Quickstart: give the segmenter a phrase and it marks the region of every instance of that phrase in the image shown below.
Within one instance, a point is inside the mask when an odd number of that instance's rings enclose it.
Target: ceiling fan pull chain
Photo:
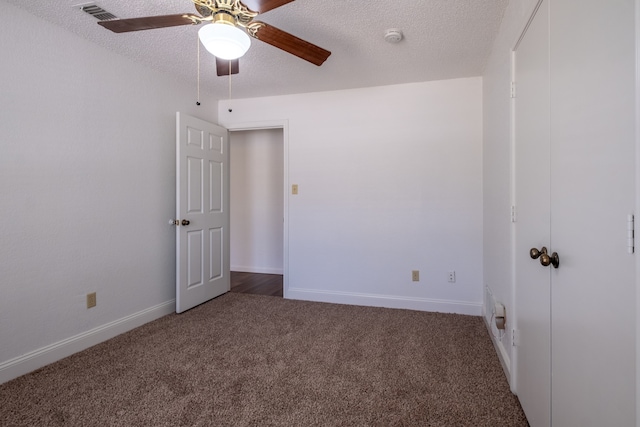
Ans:
[[[196,37],[197,43],[197,100],[196,105],[199,106],[200,104],[200,41],[198,37]]]
[[[231,100],[232,94],[232,70],[231,61],[229,61],[229,100]]]

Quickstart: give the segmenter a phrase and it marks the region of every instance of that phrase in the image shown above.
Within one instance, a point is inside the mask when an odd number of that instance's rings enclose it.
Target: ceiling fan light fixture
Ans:
[[[230,25],[225,22],[215,22],[213,23],[204,25],[198,32],[199,38],[201,42],[209,52],[218,58],[227,60],[231,60],[239,58],[247,52],[251,44],[250,37],[242,30],[234,25]]]

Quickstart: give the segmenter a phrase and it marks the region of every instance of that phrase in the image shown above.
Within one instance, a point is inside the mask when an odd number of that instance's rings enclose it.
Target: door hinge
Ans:
[[[512,346],[519,346],[520,344],[520,337],[519,330],[515,329],[512,329],[512,341],[511,339]]]
[[[629,214],[627,217],[627,250],[629,254],[633,254],[635,250],[635,223],[633,214]]]
[[[517,212],[516,207],[517,206],[513,205],[511,207],[510,217],[511,215],[511,222],[513,223],[517,222]]]
[[[511,89],[510,94],[511,98],[516,98],[516,83],[517,82],[513,81],[511,83]]]

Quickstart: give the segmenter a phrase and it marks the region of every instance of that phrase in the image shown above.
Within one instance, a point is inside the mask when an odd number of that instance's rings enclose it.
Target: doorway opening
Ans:
[[[278,296],[284,296],[285,249],[285,144],[283,128],[266,128],[268,129],[230,130],[229,136],[230,158],[230,247],[231,291],[236,292]]]

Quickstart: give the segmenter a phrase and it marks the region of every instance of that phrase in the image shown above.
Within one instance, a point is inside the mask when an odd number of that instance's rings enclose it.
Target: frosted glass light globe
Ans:
[[[218,58],[228,60],[236,59],[244,55],[248,50],[251,44],[250,37],[244,31],[237,27],[223,23],[211,23],[203,26],[198,32],[200,40],[207,50],[212,54]]]

